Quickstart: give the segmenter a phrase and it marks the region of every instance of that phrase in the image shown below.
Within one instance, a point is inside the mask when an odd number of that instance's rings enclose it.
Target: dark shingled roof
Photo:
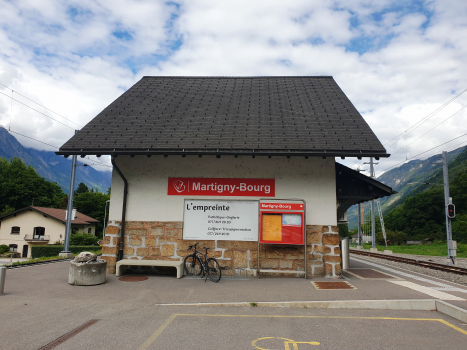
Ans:
[[[144,77],[100,113],[56,152],[60,155],[143,154],[170,154],[263,155],[385,157],[389,156],[384,148],[363,118],[336,83],[332,77],[300,77]]]

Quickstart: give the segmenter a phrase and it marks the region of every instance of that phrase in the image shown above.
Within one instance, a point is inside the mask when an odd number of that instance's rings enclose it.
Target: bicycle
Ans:
[[[221,276],[221,271],[218,263],[216,259],[207,257],[209,248],[203,247],[206,251],[206,255],[196,249],[199,242],[191,246],[189,246],[188,250],[194,249],[194,253],[189,255],[185,257],[184,262],[184,267],[185,273],[189,276],[200,276],[202,272],[205,277],[205,283],[208,277],[209,277],[211,281],[216,283],[220,280]]]

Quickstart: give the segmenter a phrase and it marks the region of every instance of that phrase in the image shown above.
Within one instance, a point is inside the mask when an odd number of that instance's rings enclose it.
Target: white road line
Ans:
[[[423,286],[420,285],[412,282],[406,281],[391,281],[391,280],[387,282],[389,282],[402,286],[406,287],[411,289],[431,296],[437,299],[444,300],[452,300],[465,301],[465,299],[455,296],[439,291],[433,289],[429,287]]]

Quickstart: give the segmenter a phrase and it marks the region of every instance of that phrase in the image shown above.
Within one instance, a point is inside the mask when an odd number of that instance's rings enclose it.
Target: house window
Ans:
[[[91,228],[88,228],[88,232],[86,233],[90,234],[91,232]]]
[[[17,252],[17,245],[15,244],[10,244],[9,247],[10,248],[10,252]]]
[[[12,234],[20,234],[20,227],[14,226],[13,228],[12,226],[11,233]]]
[[[34,229],[34,233],[33,238],[36,239],[43,239],[45,232],[45,228],[43,227],[35,227]]]

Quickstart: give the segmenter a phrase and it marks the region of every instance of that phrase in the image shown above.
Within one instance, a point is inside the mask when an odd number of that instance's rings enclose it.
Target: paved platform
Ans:
[[[98,348],[103,349],[187,349],[197,345],[206,349],[306,349],[314,347],[360,349],[423,349],[458,348],[467,341],[467,323],[437,311],[407,310],[368,310],[373,302],[383,302],[440,300],[467,310],[467,287],[396,268],[352,258],[350,270],[345,272],[342,280],[319,278],[308,279],[294,278],[266,278],[243,280],[221,279],[220,283],[194,279],[177,279],[174,271],[174,276],[160,276],[145,274],[150,278],[140,282],[122,282],[114,275],[108,275],[106,284],[95,286],[72,286],[67,283],[69,261],[7,270],[5,295],[0,297],[0,307],[3,315],[0,319],[0,335],[3,347],[10,349],[37,349],[84,325],[55,348],[60,349]],[[329,282],[344,281],[355,288],[333,290],[316,288],[312,282]],[[307,305],[326,305],[322,302],[334,303],[340,302],[358,305],[359,309],[317,309]],[[373,338],[363,337],[365,333],[379,335]],[[243,303],[241,307],[230,307],[239,303]]]

